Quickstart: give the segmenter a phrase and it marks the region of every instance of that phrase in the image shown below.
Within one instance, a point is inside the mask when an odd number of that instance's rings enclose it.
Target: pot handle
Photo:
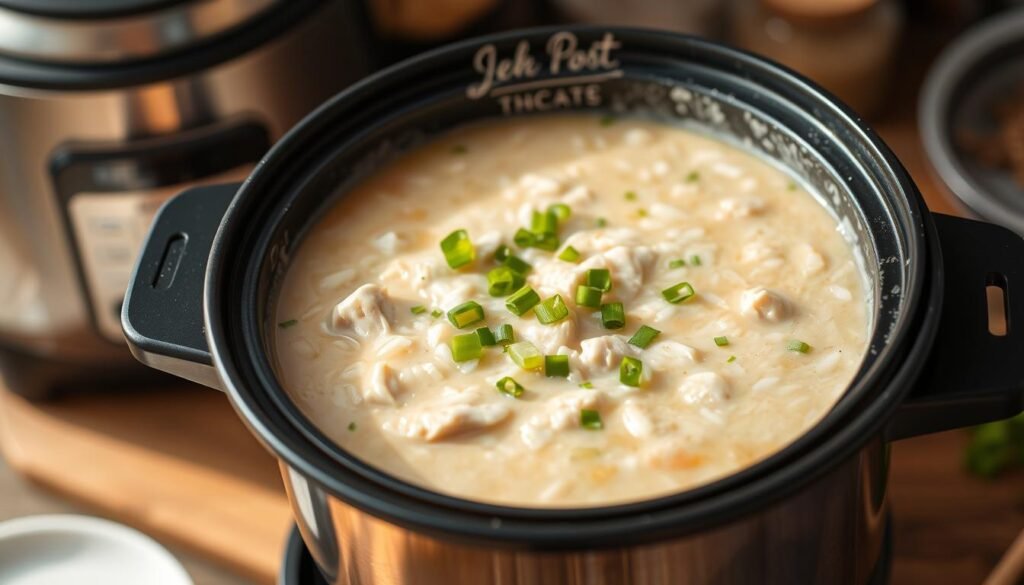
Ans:
[[[225,213],[240,184],[222,184],[197,187],[185,190],[165,203],[155,217],[129,283],[122,310],[122,328],[132,354],[143,364],[219,390],[220,385],[205,336],[203,297],[206,268],[214,237]]]
[[[1024,239],[1009,230],[997,225],[938,214],[934,214],[943,261],[944,292],[937,337],[919,382],[912,390],[890,424],[888,435],[890,439],[899,439],[967,426],[1010,417],[1024,410]],[[990,324],[989,289],[995,287],[994,301],[1002,300],[1006,330],[999,334],[998,320]]]

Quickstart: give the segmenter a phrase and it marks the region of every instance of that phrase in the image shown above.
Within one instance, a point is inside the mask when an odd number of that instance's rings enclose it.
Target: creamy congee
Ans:
[[[783,173],[740,149],[680,128],[649,121],[566,115],[509,120],[460,128],[388,164],[343,197],[300,245],[280,291],[275,328],[279,378],[302,411],[338,445],[371,465],[425,488],[474,500],[526,506],[584,506],[634,501],[689,489],[744,468],[787,445],[822,418],[850,383],[864,354],[869,323],[862,274],[834,219],[812,196]]]

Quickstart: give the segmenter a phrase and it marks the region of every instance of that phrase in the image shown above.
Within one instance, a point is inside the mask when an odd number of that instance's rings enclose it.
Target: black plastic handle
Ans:
[[[1016,322],[1024,317],[1024,239],[1007,229],[987,223],[935,214],[934,219],[939,236],[944,268],[944,293],[937,339],[919,382],[898,411],[889,428],[888,438],[897,439],[957,428],[1010,417],[1024,410],[1024,321]],[[1005,335],[995,335],[989,331],[989,306],[986,289],[989,285],[1002,289],[1005,309]]]
[[[140,255],[126,293],[122,310],[122,327],[131,352],[141,362],[151,367],[215,388],[220,386],[205,337],[203,302],[205,273],[213,240],[225,212],[238,189],[238,183],[189,188],[165,203],[156,216]]]

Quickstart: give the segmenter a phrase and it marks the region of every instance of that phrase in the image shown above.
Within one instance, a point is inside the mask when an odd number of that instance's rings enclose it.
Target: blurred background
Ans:
[[[0,0],[0,509],[0,521],[41,513],[87,513],[129,524],[169,547],[199,585],[275,583],[291,519],[275,463],[243,426],[221,394],[165,378],[133,361],[122,340],[118,315],[125,284],[151,218],[164,199],[189,185],[242,178],[277,138],[317,104],[365,75],[406,57],[461,38],[527,26],[584,23],[660,28],[723,41],[786,64],[839,96],[890,144],[914,178],[932,210],[989,219],[1024,233],[1024,2],[1006,0],[66,0]],[[895,520],[894,583],[982,584],[1024,527],[1024,418],[924,437],[895,445],[891,495]],[[1003,583],[1020,582],[1024,543],[1018,541],[1019,559],[1003,565]]]

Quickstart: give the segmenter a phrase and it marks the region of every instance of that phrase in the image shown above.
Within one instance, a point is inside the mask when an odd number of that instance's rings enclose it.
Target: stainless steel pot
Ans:
[[[348,89],[317,110],[277,144],[244,184],[192,190],[170,201],[159,215],[133,277],[121,321],[133,352],[144,363],[225,390],[242,418],[278,459],[302,536],[328,581],[339,584],[610,584],[866,583],[887,578],[881,548],[888,514],[886,495],[889,440],[1009,416],[1024,407],[1024,333],[1016,330],[1015,316],[1024,310],[1024,240],[997,226],[929,214],[909,177],[886,146],[849,111],[801,77],[754,56],[695,38],[645,30],[580,27],[531,30],[466,41],[400,64]],[[871,282],[872,331],[869,350],[853,383],[822,422],[780,452],[729,477],[686,492],[637,503],[587,509],[531,509],[483,504],[432,492],[380,472],[335,446],[299,412],[277,381],[269,335],[276,292],[292,250],[321,213],[364,176],[394,156],[455,125],[494,117],[532,115],[552,110],[601,111],[653,117],[719,136],[787,169],[821,194],[823,202],[854,232]],[[1006,336],[988,331],[986,286],[1002,289],[1010,321]]]
[[[368,71],[353,14],[356,3],[339,0],[89,0],[0,0],[0,121],[5,143],[0,161],[0,367],[11,389],[30,395],[46,394],[53,385],[102,383],[124,378],[134,364],[124,346],[119,323],[120,304],[134,261],[153,214],[170,195],[193,184],[243,178],[277,138],[316,105]]]

